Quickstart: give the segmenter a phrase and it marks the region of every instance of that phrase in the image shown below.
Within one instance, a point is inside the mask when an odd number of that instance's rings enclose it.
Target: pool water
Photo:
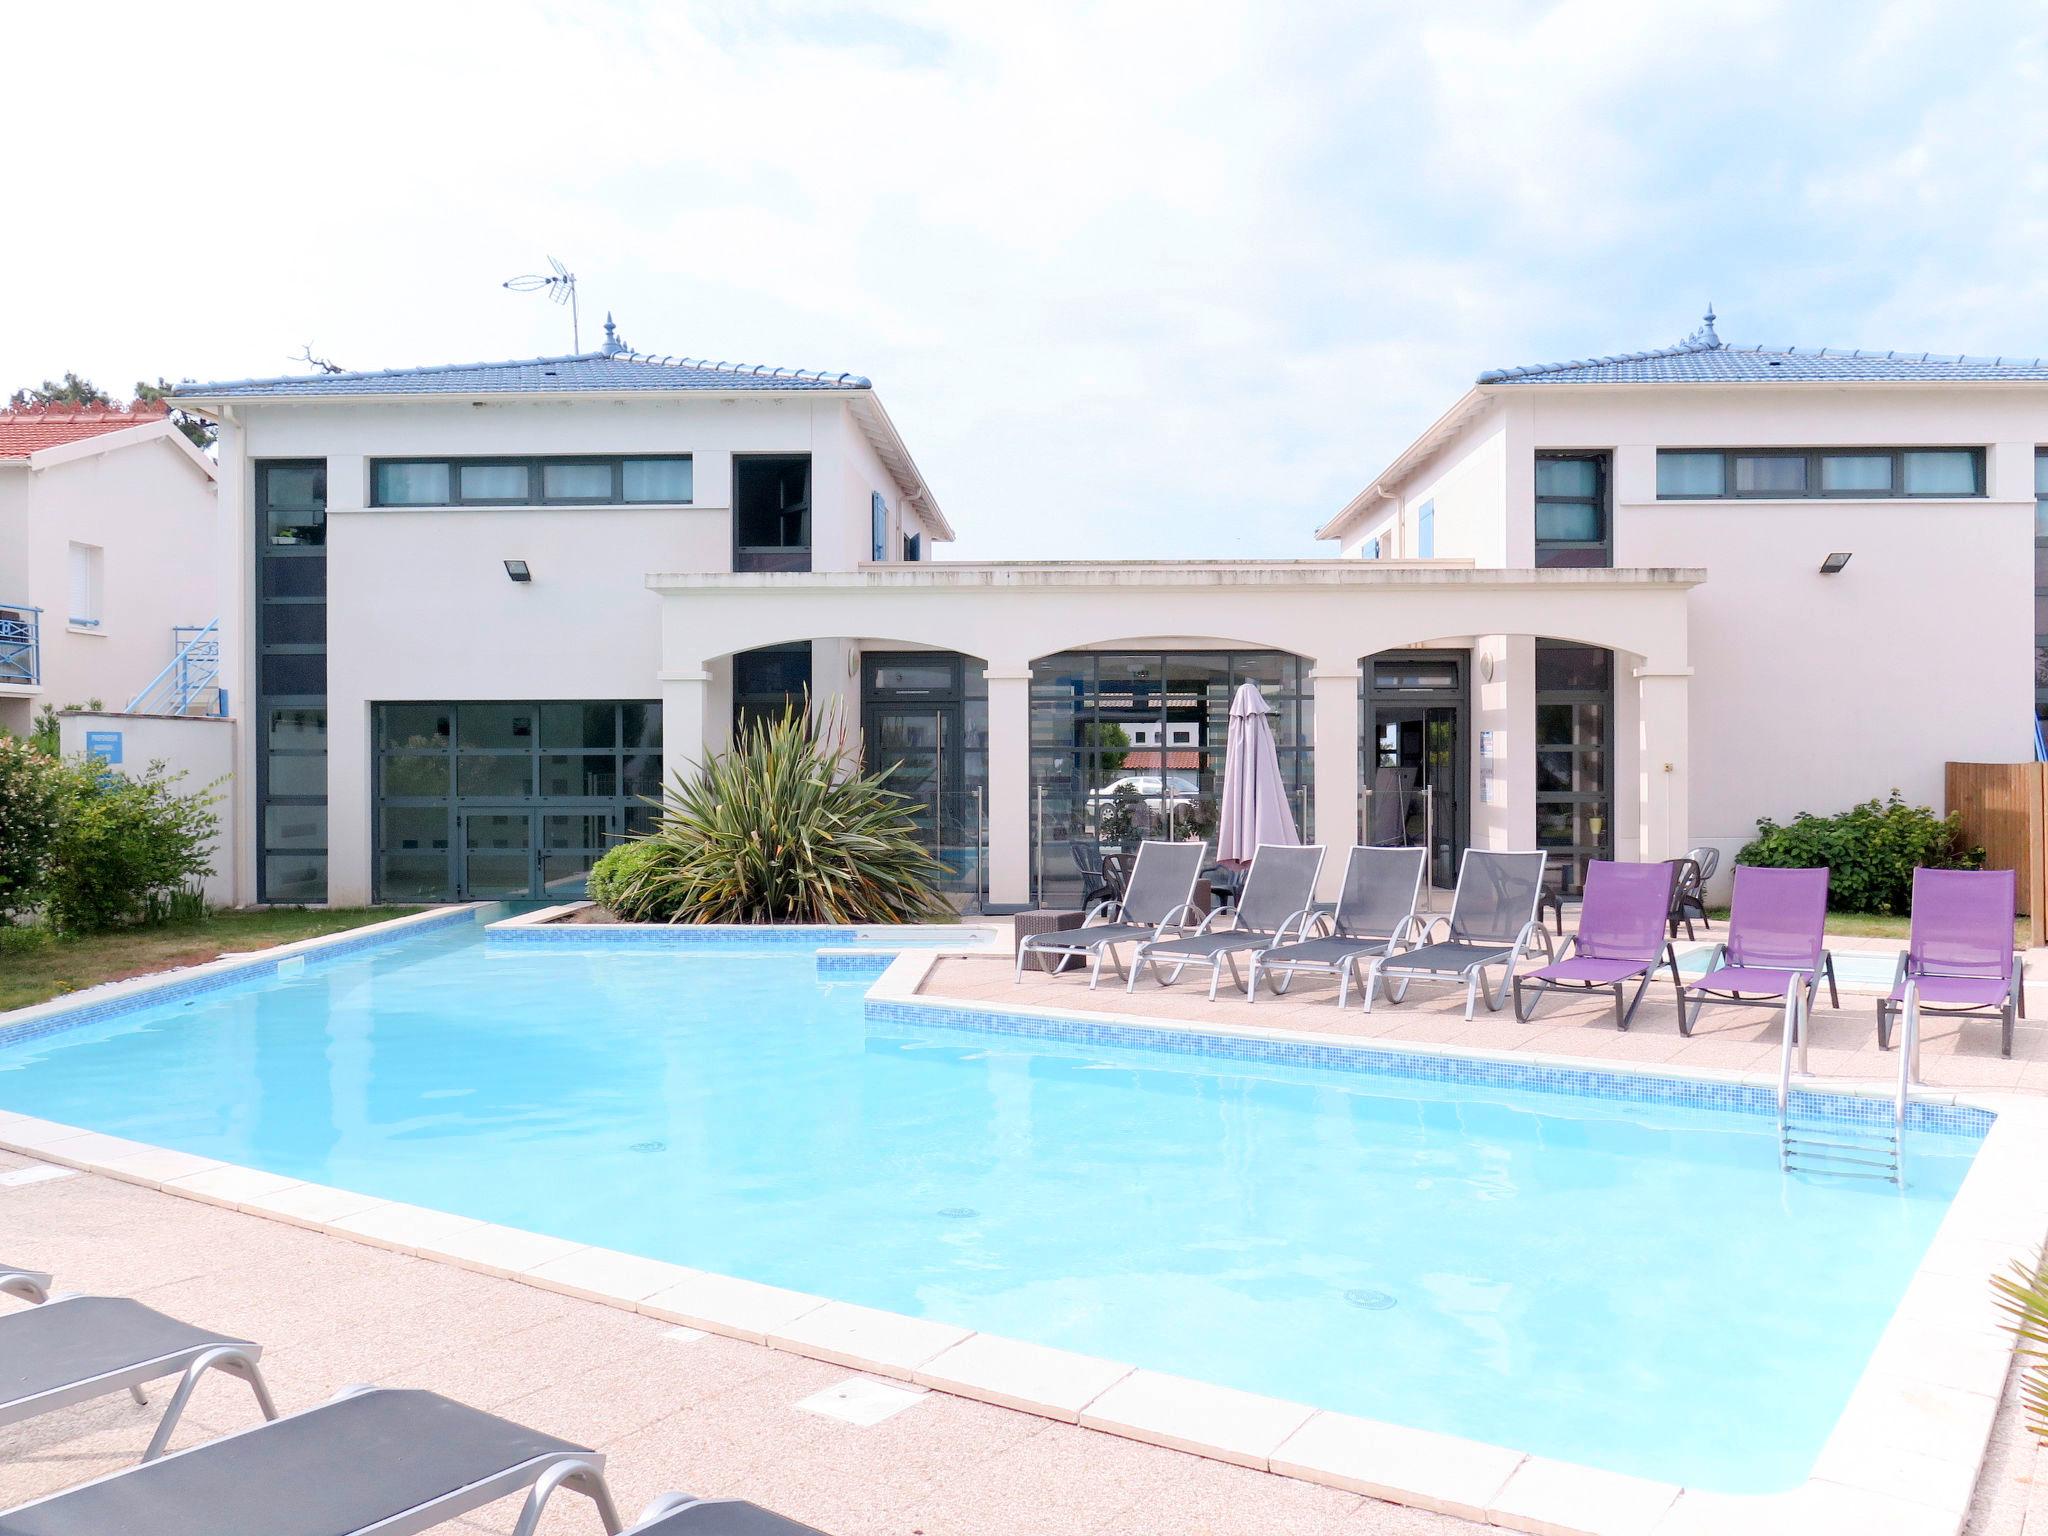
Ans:
[[[1908,1186],[1779,1174],[1771,1118],[863,1021],[865,978],[818,971],[809,948],[661,951],[579,944],[493,945],[467,923],[0,1050],[0,1107],[394,1199],[1623,1472],[1729,1492],[1771,1492],[1803,1481],[1979,1144],[1975,1138],[1914,1133]]]

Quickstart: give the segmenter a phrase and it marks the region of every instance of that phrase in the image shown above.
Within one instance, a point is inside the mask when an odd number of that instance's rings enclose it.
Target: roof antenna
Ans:
[[[572,351],[580,355],[580,322],[576,293],[576,277],[556,258],[549,256],[548,260],[553,270],[552,274],[525,274],[504,282],[501,287],[514,292],[546,291],[553,302],[570,306],[572,318]]]

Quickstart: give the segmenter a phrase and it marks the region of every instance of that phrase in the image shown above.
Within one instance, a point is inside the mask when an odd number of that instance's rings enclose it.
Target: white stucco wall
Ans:
[[[219,613],[226,535],[213,481],[165,421],[84,441],[0,465],[0,600],[41,606],[41,688],[9,690],[0,700],[0,724],[25,729],[35,709],[98,701],[119,710],[173,657],[173,625],[203,625]],[[73,541],[101,549],[101,624],[96,629],[70,625],[70,546]]]
[[[234,905],[235,848],[240,824],[241,783],[234,770],[234,724],[230,718],[215,716],[163,716],[81,711],[64,715],[60,722],[60,749],[66,757],[86,753],[89,737],[100,733],[118,738],[120,761],[116,770],[132,778],[141,778],[153,763],[162,763],[170,775],[184,775],[173,786],[178,794],[207,793],[217,800],[212,808],[220,819],[220,831],[210,850],[214,873],[202,882],[207,901],[215,905]]]

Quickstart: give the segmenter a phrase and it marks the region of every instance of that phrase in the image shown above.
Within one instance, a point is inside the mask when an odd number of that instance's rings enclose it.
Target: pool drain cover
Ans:
[[[940,1217],[948,1219],[971,1219],[979,1216],[979,1211],[975,1208],[961,1206],[942,1208],[937,1213]]]
[[[632,1144],[628,1150],[637,1153],[654,1153],[666,1151],[666,1142],[655,1140]]]
[[[1355,1289],[1344,1292],[1344,1299],[1349,1303],[1362,1309],[1378,1311],[1393,1309],[1397,1304],[1397,1298],[1390,1293],[1373,1289]]]

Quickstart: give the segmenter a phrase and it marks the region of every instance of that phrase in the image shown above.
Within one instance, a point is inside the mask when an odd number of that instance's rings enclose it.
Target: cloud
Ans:
[[[13,19],[16,123],[38,125],[33,196],[12,202],[0,251],[0,386],[76,367],[104,380],[278,372],[306,339],[357,367],[533,354],[567,347],[566,316],[497,286],[556,253],[580,273],[589,340],[605,308],[648,350],[855,370],[873,376],[962,536],[959,556],[1308,555],[1311,531],[1486,367],[1667,343],[1691,327],[1710,296],[1739,339],[2048,354],[2045,20],[2033,6],[1671,4],[1489,2],[1447,9],[1137,4],[787,6],[399,5],[371,1],[336,10],[223,3],[204,16],[149,7],[35,8]]]

